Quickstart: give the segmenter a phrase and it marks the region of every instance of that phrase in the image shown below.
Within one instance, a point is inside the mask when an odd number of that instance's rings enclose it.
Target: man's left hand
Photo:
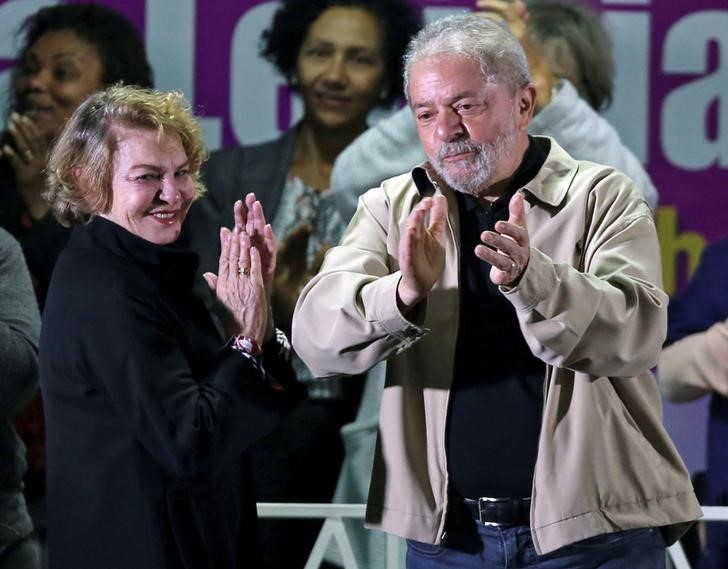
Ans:
[[[475,253],[478,258],[491,264],[490,278],[493,283],[500,286],[511,287],[517,284],[530,259],[530,243],[525,218],[524,196],[518,191],[511,199],[509,203],[509,217],[507,221],[498,221],[495,225],[495,231],[484,231],[481,235],[482,244],[475,246]]]

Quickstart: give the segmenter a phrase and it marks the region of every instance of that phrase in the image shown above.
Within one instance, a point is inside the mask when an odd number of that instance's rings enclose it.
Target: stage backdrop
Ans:
[[[614,39],[616,67],[616,97],[608,116],[629,146],[645,164],[660,193],[661,203],[656,216],[662,246],[665,288],[672,294],[681,289],[697,262],[705,244],[727,234],[728,188],[724,178],[728,165],[728,6],[725,0],[591,0],[592,5],[602,11]],[[271,66],[257,56],[258,40],[278,2],[250,0],[100,0],[129,16],[144,36],[159,89],[181,89],[192,103],[203,124],[210,149],[242,143],[252,143],[275,137],[300,116],[300,103],[292,97]],[[705,400],[693,405],[666,406],[666,422],[692,470],[704,467]],[[56,3],[42,0],[0,0],[0,90],[6,91],[16,49],[14,31],[23,18],[44,5]],[[427,21],[453,11],[472,9],[472,0],[412,0]]]

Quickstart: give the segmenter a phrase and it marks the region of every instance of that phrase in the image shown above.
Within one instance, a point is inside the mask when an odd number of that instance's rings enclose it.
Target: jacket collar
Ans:
[[[435,173],[429,162],[426,161],[417,166],[412,169],[411,174],[413,180],[421,198],[430,197],[434,195],[439,186],[440,182],[437,178]]]
[[[524,185],[524,189],[539,201],[553,208],[558,208],[562,206],[576,174],[578,170],[578,162],[567,153],[553,138],[536,136],[536,141],[550,141],[550,149],[545,163],[533,179]]]

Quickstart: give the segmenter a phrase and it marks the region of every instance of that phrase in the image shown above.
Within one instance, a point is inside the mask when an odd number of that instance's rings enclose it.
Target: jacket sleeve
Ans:
[[[530,133],[554,138],[570,155],[579,160],[586,160],[614,167],[632,179],[648,204],[654,211],[658,204],[658,193],[649,176],[640,162],[627,146],[623,143],[616,129],[601,115],[592,108],[578,93],[575,87],[569,81],[561,80],[558,86],[558,90],[550,102],[535,115],[529,128]]]
[[[367,190],[378,186],[386,179],[407,172],[426,158],[419,140],[413,115],[409,106],[405,106],[391,116],[381,120],[374,126],[363,133],[338,156],[331,175],[331,197],[345,220],[349,220],[356,210],[358,198]]]
[[[0,417],[12,418],[28,403],[37,388],[37,351],[40,322],[37,304],[26,265],[19,244],[4,231],[0,229]]]
[[[534,354],[550,365],[567,368],[597,376],[627,377],[638,375],[656,365],[666,329],[667,296],[661,288],[661,261],[658,239],[650,211],[645,204],[636,198],[636,192],[628,178],[614,171],[591,188],[584,235],[577,248],[582,247],[583,267],[574,267],[569,263],[555,262],[546,254],[532,247],[530,260],[518,286],[503,292],[515,306],[524,336]]]
[[[80,337],[83,365],[96,388],[106,393],[114,409],[145,448],[170,475],[180,478],[188,478],[213,468],[218,468],[274,429],[279,419],[277,400],[262,370],[242,354],[222,345],[216,354],[210,353],[209,361],[191,363],[182,348],[179,336],[156,307],[153,299],[137,298],[128,294],[106,296],[105,307],[98,306],[92,317],[85,319],[85,329]]]
[[[662,393],[667,399],[677,402],[691,401],[711,392],[716,392],[728,398],[728,320],[714,325],[704,332],[693,334],[678,341],[663,350],[658,367],[658,376]]]
[[[316,377],[329,377],[342,374],[349,375],[363,373],[377,363],[404,350],[426,332],[418,323],[425,306],[416,307],[412,322],[403,316],[397,306],[396,291],[401,275],[400,271],[391,267],[392,261],[387,251],[388,231],[387,211],[388,205],[382,197],[385,193],[377,189],[364,195],[340,245],[329,250],[319,273],[304,288],[297,302],[293,317],[292,340],[294,349]]]

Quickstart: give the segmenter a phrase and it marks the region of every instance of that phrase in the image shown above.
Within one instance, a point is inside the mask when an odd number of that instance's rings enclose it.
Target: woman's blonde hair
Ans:
[[[55,216],[64,226],[88,222],[95,214],[107,212],[111,208],[114,159],[117,143],[115,126],[156,130],[160,139],[164,136],[178,135],[188,160],[188,169],[194,181],[198,198],[205,190],[200,175],[200,168],[207,155],[200,126],[193,116],[188,104],[180,92],[166,92],[116,84],[91,96],[79,106],[68,121],[51,151],[49,159],[47,189],[43,196],[50,203]]]

